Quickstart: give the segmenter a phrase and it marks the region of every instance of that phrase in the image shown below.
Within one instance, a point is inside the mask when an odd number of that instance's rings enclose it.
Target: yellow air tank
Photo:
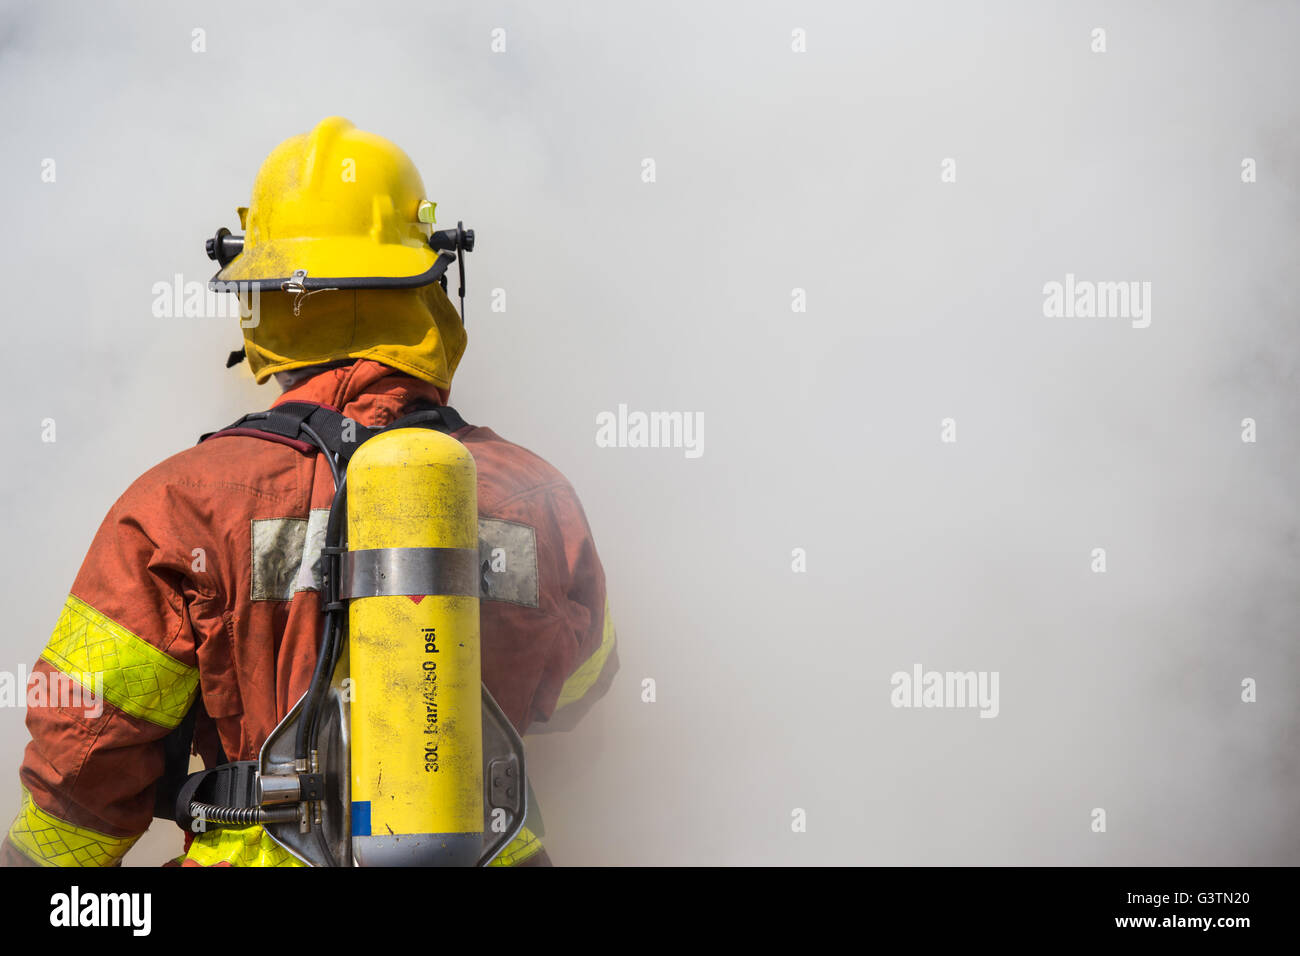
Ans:
[[[348,552],[344,559],[343,593],[350,597],[349,619],[352,847],[359,866],[473,866],[481,853],[483,817],[481,690],[476,468],[470,453],[457,440],[427,428],[403,428],[379,434],[359,446],[347,470]]]

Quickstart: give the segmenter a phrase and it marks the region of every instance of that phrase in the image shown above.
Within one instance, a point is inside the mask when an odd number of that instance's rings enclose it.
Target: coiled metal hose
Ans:
[[[298,816],[296,806],[270,808],[256,807],[226,807],[194,802],[190,807],[191,817],[211,824],[243,826],[279,822],[289,822],[297,820]]]

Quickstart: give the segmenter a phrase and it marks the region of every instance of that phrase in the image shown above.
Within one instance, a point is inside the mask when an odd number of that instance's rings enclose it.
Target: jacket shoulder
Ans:
[[[490,512],[507,505],[513,501],[548,491],[557,491],[576,496],[570,483],[561,471],[533,451],[505,439],[490,428],[475,426],[458,437],[474,457],[479,476],[480,511]]]
[[[301,470],[309,460],[295,449],[255,437],[235,435],[210,439],[173,454],[142,473],[122,495],[122,501],[149,501],[178,503],[186,497],[203,497],[212,493],[241,494],[264,499],[297,499],[300,495]]]

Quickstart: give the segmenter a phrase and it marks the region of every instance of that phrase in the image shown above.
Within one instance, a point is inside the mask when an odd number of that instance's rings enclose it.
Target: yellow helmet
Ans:
[[[391,141],[359,129],[342,117],[329,117],[309,132],[286,139],[266,158],[256,178],[250,205],[238,210],[245,236],[235,236],[223,227],[207,244],[207,251],[222,267],[211,281],[214,289],[229,288],[228,282],[264,290],[307,291],[350,288],[397,289],[424,286],[441,279],[458,251],[473,249],[473,232],[461,229],[433,232],[434,204],[426,200],[423,181],[409,157]]]

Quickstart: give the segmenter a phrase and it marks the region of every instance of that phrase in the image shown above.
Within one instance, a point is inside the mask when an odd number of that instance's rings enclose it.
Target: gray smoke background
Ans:
[[[40,653],[95,530],[115,498],[144,470],[279,393],[221,365],[241,339],[233,320],[154,318],[152,284],[212,275],[202,242],[247,202],[259,163],[277,143],[335,113],[395,141],[417,162],[443,225],[463,218],[480,239],[467,264],[469,348],[451,398],[464,415],[554,462],[581,494],[605,566],[622,659],[617,682],[574,732],[527,739],[550,854],[558,864],[1300,864],[1297,721],[1300,550],[1296,268],[1300,179],[1300,6],[1293,3],[419,3],[4,3],[0,9],[0,183],[8,411],[3,420],[3,670],[30,667]],[[1070,273],[1085,279],[1151,282],[1151,324],[1043,316],[1043,286]],[[891,707],[891,674],[913,668],[1000,673],[1000,713]],[[703,413],[705,453],[596,446],[596,415],[618,408]],[[0,814],[6,827],[18,806],[24,710],[0,708]],[[180,851],[178,830],[159,821],[126,861],[151,866]],[[1107,573],[1092,573],[1093,548],[1106,548]],[[942,419],[955,419],[958,441],[940,442]],[[957,182],[940,182],[943,159],[956,159]],[[57,182],[41,182],[43,159],[57,160]],[[1091,831],[1093,808],[1106,809],[1107,832]],[[1242,183],[1243,159],[1256,160],[1258,182]],[[507,290],[506,312],[489,311],[495,288]],[[1256,420],[1258,441],[1242,442],[1242,419]],[[807,572],[792,571],[792,549],[806,549]],[[1241,701],[1244,679],[1258,681],[1257,702]],[[40,440],[45,418],[57,421],[57,442]],[[206,53],[191,51],[193,29],[206,30]],[[1106,53],[1091,51],[1093,29],[1106,30]],[[791,311],[794,288],[806,290],[807,312]],[[490,51],[493,29],[505,29],[506,52]]]

